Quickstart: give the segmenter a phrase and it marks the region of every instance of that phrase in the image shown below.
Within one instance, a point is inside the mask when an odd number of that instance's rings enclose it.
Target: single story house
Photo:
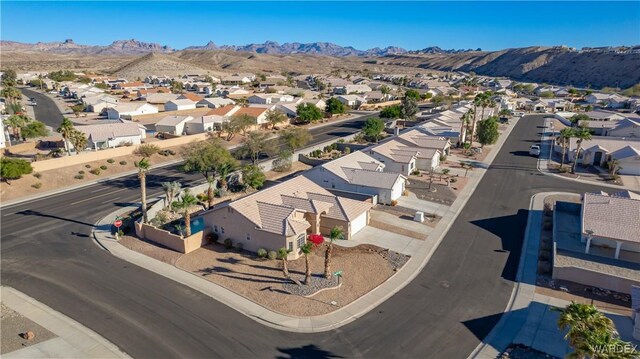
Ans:
[[[188,99],[192,101],[197,103],[205,98],[196,94],[187,92],[187,93],[180,94],[180,96],[176,99]]]
[[[419,152],[418,150],[407,148],[399,143],[394,140],[390,140],[368,148],[367,153],[378,161],[384,164],[388,172],[398,173],[408,177],[411,173],[417,169],[417,163]],[[405,147],[404,149],[399,147]]]
[[[199,134],[200,133],[210,132],[217,128],[221,127],[221,125],[225,122],[229,120],[223,116],[217,115],[204,115],[195,118],[187,122],[185,126],[185,131],[187,135]]]
[[[118,118],[131,119],[132,116],[135,116],[147,114],[154,114],[159,112],[157,107],[154,106],[147,103],[139,102],[131,102],[129,103],[120,103],[113,107],[107,108],[108,116],[110,118]]]
[[[105,94],[100,94],[90,97],[83,97],[82,101],[85,105],[88,112],[100,113],[108,107],[117,105],[120,101],[116,98]]]
[[[294,102],[294,97],[290,95],[278,94],[254,94],[256,95],[249,96],[247,100],[249,104],[273,104],[283,102]]]
[[[185,127],[186,123],[194,119],[192,116],[165,116],[155,124],[156,132],[161,133],[159,132],[168,133],[174,135],[181,135],[185,134]]]
[[[210,98],[205,98],[196,103],[196,107],[199,108],[207,107],[212,108],[217,108],[222,107],[228,105],[234,105],[235,103],[236,102],[230,99],[219,97],[212,97]]]
[[[629,118],[616,122],[616,126],[608,131],[607,132],[607,136],[618,137],[627,137],[640,138],[640,121],[636,120],[628,119]]]
[[[342,86],[338,86],[334,88],[334,93],[339,95],[360,94],[370,92],[372,91],[371,87],[365,84],[349,84]]]
[[[346,106],[353,107],[357,107],[365,103],[366,103],[366,98],[362,96],[356,95],[342,95],[335,97]]]
[[[629,175],[640,175],[640,138],[636,139],[605,136],[594,136],[589,140],[582,141],[581,151],[578,157],[579,164],[587,165],[602,166],[612,159],[618,160],[620,168],[618,174]],[[576,156],[577,138],[571,138],[567,150],[567,157],[570,162],[574,161]],[[558,153],[562,152],[562,147],[555,143],[554,151]]]
[[[241,108],[235,112],[233,116],[247,115],[256,119],[256,125],[261,125],[266,123],[266,118],[268,111],[275,108],[275,106],[267,106],[263,107],[252,106],[246,107]]]
[[[143,125],[129,121],[117,122],[109,121],[109,123],[104,123],[92,125],[76,126],[76,129],[84,134],[87,139],[87,147],[95,150],[102,149],[111,148],[128,145],[140,145],[146,136],[146,129]]]
[[[384,171],[385,165],[371,156],[361,151],[356,151],[305,172],[304,175],[315,183],[325,188],[357,193],[364,193],[372,195],[376,195],[378,203],[389,204],[398,199],[403,193],[407,181],[406,177],[398,173],[388,172]]]
[[[277,251],[280,247],[290,250],[289,259],[297,259],[301,254],[301,248],[309,234],[316,233],[328,235],[333,227],[338,226],[343,228],[346,241],[369,224],[370,217],[369,213],[372,203],[335,196],[325,189],[303,176],[299,176],[234,201],[215,206],[202,214],[205,226],[211,228],[213,233],[222,239],[230,238],[234,244],[242,243],[245,250],[256,252],[261,248],[271,251]]]
[[[191,110],[196,108],[196,102],[193,101],[189,99],[175,99],[177,100],[168,101],[164,106],[165,111],[174,111]]]
[[[592,245],[606,246],[615,249],[614,259],[618,259],[621,250],[640,252],[640,199],[623,196],[611,195],[604,193],[585,193],[583,197],[581,217],[581,231],[582,241],[585,245],[585,253],[589,253]]]
[[[159,105],[165,106],[163,105],[170,101],[177,100],[179,96],[178,94],[169,93],[157,92],[159,93],[154,93],[146,95],[146,102],[150,104]]]
[[[229,105],[225,105],[221,107],[215,108],[205,114],[207,116],[211,115],[215,115],[225,117],[229,117],[235,114],[236,112],[242,108],[242,107],[231,104]]]

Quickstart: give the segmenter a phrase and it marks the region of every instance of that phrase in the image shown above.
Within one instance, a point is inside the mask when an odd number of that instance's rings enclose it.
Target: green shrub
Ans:
[[[100,175],[101,171],[100,168],[95,168],[89,171],[92,174],[96,175]]]
[[[120,161],[119,164],[122,165],[127,165],[127,162],[125,161]]]
[[[443,156],[442,154],[439,159],[442,163],[443,162],[447,160],[447,156],[443,154]]]
[[[175,151],[168,149],[164,149],[166,150],[159,151],[158,153],[163,156],[172,156],[176,154]]]
[[[214,243],[218,241],[218,234],[214,233],[209,233],[207,237],[210,242]]]
[[[345,147],[344,152],[344,154],[350,154],[351,152],[351,148],[349,147]]]
[[[232,239],[228,238],[227,237],[224,241],[224,245],[226,249],[230,249],[233,248],[233,243]]]
[[[85,172],[84,170],[80,170],[79,172],[78,170],[78,174],[82,175],[86,173]]]
[[[275,260],[277,257],[277,253],[274,251],[269,251],[268,254],[268,258],[271,260]]]
[[[243,243],[237,243],[236,246],[236,248],[238,252],[242,252],[243,251],[243,247],[244,247]]]
[[[420,171],[417,169],[415,170],[410,174],[415,175],[420,175]]]
[[[105,165],[101,165],[100,168],[102,170],[107,170],[107,166]]]
[[[257,252],[257,256],[260,258],[266,258],[268,253],[267,252],[264,248],[259,248]]]
[[[74,178],[80,180],[84,179],[84,175],[82,174],[78,174],[74,176]]]
[[[35,173],[32,175],[36,178],[40,179],[42,176],[40,173]]]
[[[107,159],[107,161],[109,164],[113,164],[115,161],[112,159]]]
[[[457,182],[457,178],[454,177],[450,179],[450,183],[456,183]]]
[[[36,189],[40,189],[42,187],[42,183],[38,182],[30,186]]]
[[[92,166],[88,164],[84,166],[86,167],[84,168],[86,168],[90,169],[91,167]]]

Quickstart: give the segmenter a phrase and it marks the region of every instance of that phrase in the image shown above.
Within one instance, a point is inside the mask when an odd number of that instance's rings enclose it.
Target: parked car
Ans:
[[[35,98],[31,98],[30,100],[30,104],[33,106],[37,106],[37,103]]]
[[[536,144],[530,146],[529,154],[536,157],[540,155],[541,151],[540,145]]]

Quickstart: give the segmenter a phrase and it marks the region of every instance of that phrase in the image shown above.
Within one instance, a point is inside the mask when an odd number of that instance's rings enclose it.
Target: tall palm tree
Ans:
[[[192,195],[189,189],[185,189],[181,197],[174,205],[176,208],[181,209],[184,217],[185,225],[185,236],[188,237],[191,235],[191,215],[190,210],[192,206],[197,205],[198,201],[196,197]]]
[[[473,119],[472,123],[470,139],[469,143],[472,145],[475,137],[475,133],[477,122],[477,108],[483,105],[483,93],[480,94],[476,95],[472,103],[473,103]]]
[[[213,206],[214,198],[214,188],[217,184],[217,180],[213,175],[209,175],[207,178],[208,185],[207,194],[207,208],[211,208]]]
[[[77,130],[74,130],[70,139],[70,141],[73,145],[77,154],[78,154],[83,150],[86,148],[88,141],[85,135],[81,132]]]
[[[169,208],[171,210],[173,210],[173,202],[175,198],[175,196],[179,193],[181,186],[180,182],[174,181],[170,181],[172,182],[162,182],[162,186],[166,196],[166,200]]]
[[[578,358],[599,357],[595,351],[595,344],[600,344],[603,340],[610,343],[615,338],[619,337],[612,320],[597,310],[596,306],[572,302],[565,308],[553,308],[553,310],[561,313],[557,323],[558,327],[561,331],[567,331],[565,338],[574,350],[569,356]]]
[[[21,136],[21,131],[24,126],[26,126],[30,119],[24,115],[12,115],[4,121],[5,125],[11,127],[13,134],[15,139],[19,139]]]
[[[582,142],[586,140],[590,140],[592,138],[590,131],[586,128],[581,127],[574,130],[573,137],[577,138],[576,145],[576,150],[574,160],[572,166],[571,173],[575,173],[576,168],[578,159],[581,151]]]
[[[61,124],[57,129],[56,132],[60,133],[62,135],[68,155],[70,155],[70,148],[69,141],[73,135],[73,133],[75,130],[73,123],[67,118],[63,116],[63,120]]]
[[[468,130],[472,117],[473,113],[474,115],[473,109],[470,109],[470,110],[463,114],[462,118],[460,119],[462,120],[460,134],[460,143],[461,145],[465,142],[467,137],[466,132]]]
[[[285,278],[291,280],[298,285],[302,285],[301,284],[297,279],[291,277],[288,268],[288,255],[290,252],[289,250],[283,247],[278,250],[278,258],[282,259],[283,269],[283,274]]]
[[[7,98],[9,101],[9,103],[15,103],[15,100],[19,99],[21,96],[21,92],[16,88],[12,86],[7,86],[0,90],[0,96]]]
[[[140,181],[141,195],[141,205],[143,217],[143,223],[148,223],[147,212],[146,189],[146,176],[151,166],[147,158],[143,158],[138,162],[136,163],[138,170],[138,177]]]
[[[571,138],[573,137],[574,129],[570,127],[565,127],[567,128],[564,128],[559,132],[558,139],[562,148],[562,152],[560,169],[562,169],[564,164],[566,154],[566,150],[569,144]]]
[[[333,246],[334,240],[340,239],[344,239],[344,233],[343,228],[338,226],[334,226],[331,230],[330,235],[330,240],[327,244],[327,248],[325,254],[325,259],[324,274],[325,278],[330,278],[331,274],[331,270],[330,265]]]
[[[300,248],[305,258],[305,284],[308,285],[310,284],[311,271],[310,269],[309,254],[311,254],[313,249],[313,243],[309,242],[304,242],[306,243],[302,246]]]
[[[220,164],[216,169],[216,174],[217,172],[219,179],[220,177],[220,184],[222,189],[226,191],[227,189],[227,178],[230,173],[233,172],[236,168],[235,164],[231,162],[227,162]]]

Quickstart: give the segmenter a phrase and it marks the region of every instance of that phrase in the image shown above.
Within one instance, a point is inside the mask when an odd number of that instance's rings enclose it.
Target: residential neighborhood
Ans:
[[[0,50],[0,133],[1,356],[9,358],[362,358],[637,358],[640,354],[640,66],[638,3],[346,3],[264,3],[152,3],[144,7],[127,4],[3,2]],[[556,24],[547,21],[558,14],[572,14]]]

